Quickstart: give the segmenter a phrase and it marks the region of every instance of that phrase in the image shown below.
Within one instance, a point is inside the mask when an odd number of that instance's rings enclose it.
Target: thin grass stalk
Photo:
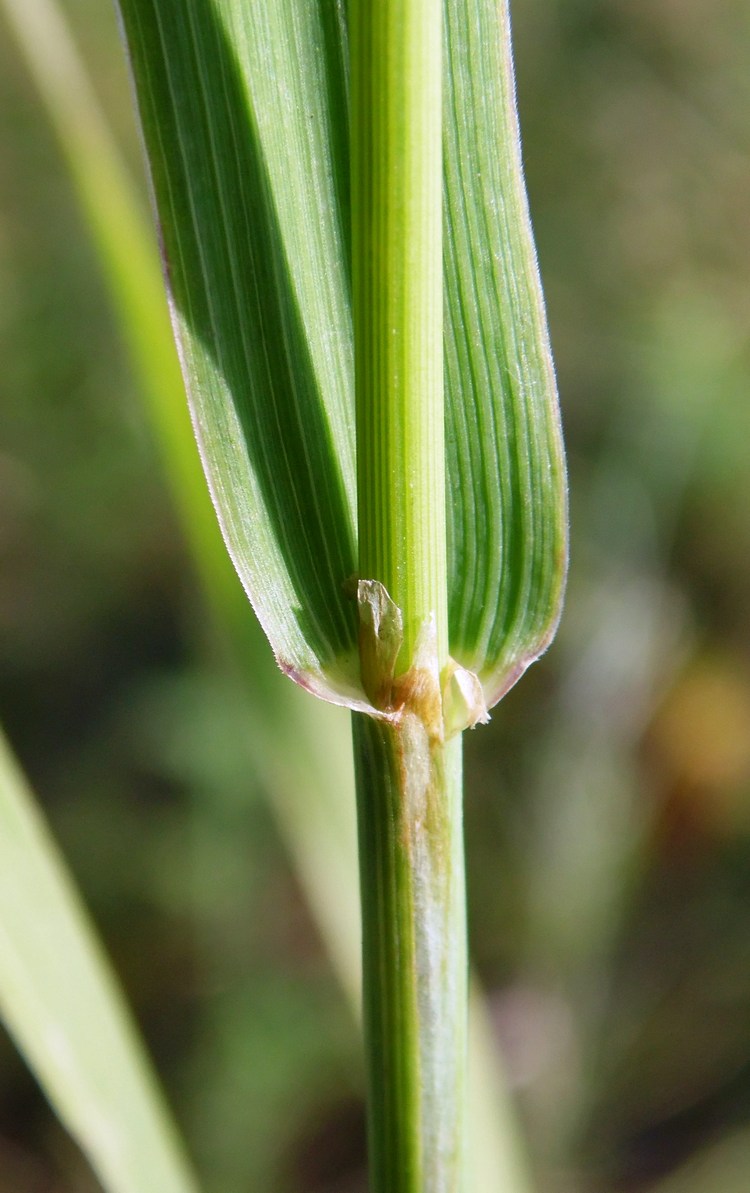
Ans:
[[[442,0],[354,0],[350,12],[352,103],[351,173],[352,177],[353,285],[357,438],[359,575],[383,583],[403,617],[403,640],[396,666],[399,674],[410,670],[425,623],[433,621],[440,668],[448,657],[443,374],[441,43]]]
[[[370,1163],[373,1193],[456,1193],[463,1188],[467,994],[460,737],[445,743],[441,695],[442,675],[448,663],[443,364],[441,92],[441,0],[354,0],[351,10],[353,288],[357,424],[360,638],[363,683],[383,719],[354,717],[363,926],[364,1015],[368,1074]]]
[[[423,784],[421,746],[412,740],[413,724],[397,727],[361,717],[353,719],[358,799],[363,936],[365,1040],[368,1060],[370,1165],[373,1193],[456,1193],[464,1188],[465,1141],[466,945],[462,823],[461,738],[456,736],[433,760],[430,785]]]

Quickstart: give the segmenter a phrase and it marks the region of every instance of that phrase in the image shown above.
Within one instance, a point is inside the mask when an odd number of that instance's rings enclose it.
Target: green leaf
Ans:
[[[508,10],[505,0],[476,0],[471,5],[447,0],[444,75],[445,280],[446,284],[445,366],[446,370],[449,552],[449,615],[451,655],[464,667],[480,676],[488,707],[496,702],[549,643],[558,621],[566,571],[567,515],[563,457],[555,382],[523,178],[511,54]]]
[[[337,6],[281,0],[263,4],[123,0],[121,5],[157,201],[174,317],[202,458],[230,553],[282,668],[330,695],[353,695],[359,686],[356,656],[356,605],[343,586],[355,571],[352,359],[345,207],[346,96]]]
[[[196,1189],[132,1023],[78,895],[4,739],[0,733],[0,1015],[43,1086],[58,1115],[84,1149],[108,1193],[195,1193]]]
[[[322,696],[357,708],[366,705],[357,658],[357,611],[349,580],[356,570],[353,376],[349,254],[348,144],[345,4],[331,0],[120,0],[160,222],[173,315],[202,458],[229,551],[283,670]],[[565,571],[565,490],[555,387],[523,183],[510,58],[507,10],[495,0],[479,0],[470,7],[451,0],[446,4],[444,113],[447,450],[449,485],[449,647],[458,664],[479,675],[488,705],[497,700],[550,640],[558,617]]]

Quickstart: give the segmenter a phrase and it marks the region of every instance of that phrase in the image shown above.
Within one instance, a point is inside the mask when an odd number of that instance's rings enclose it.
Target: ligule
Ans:
[[[431,735],[442,740],[488,720],[489,716],[479,678],[449,658],[442,674],[438,671],[435,625],[431,618],[420,627],[410,669],[397,675],[396,666],[403,642],[403,616],[383,585],[376,581],[359,581],[357,588],[360,626],[360,654],[364,689],[371,704],[370,715],[395,721],[407,713],[418,715],[428,728]]]

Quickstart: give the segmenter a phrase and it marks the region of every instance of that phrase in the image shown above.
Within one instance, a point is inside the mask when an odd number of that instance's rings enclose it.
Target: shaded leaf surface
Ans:
[[[232,557],[281,664],[298,673],[333,672],[355,645],[355,606],[342,587],[354,571],[354,434],[350,397],[352,357],[340,157],[346,117],[339,41],[324,18],[323,5],[290,3],[244,5],[193,0],[188,3],[124,0],[122,7],[161,222],[165,261],[197,436],[212,493]]]

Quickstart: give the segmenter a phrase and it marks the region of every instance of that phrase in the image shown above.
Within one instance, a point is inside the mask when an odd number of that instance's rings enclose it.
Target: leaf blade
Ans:
[[[448,474],[456,480],[460,500],[448,496],[451,652],[461,665],[478,674],[491,707],[548,644],[558,621],[566,568],[566,506],[564,467],[555,382],[522,171],[507,4],[483,0],[469,7],[446,2],[444,165],[445,270],[446,292],[445,349]]]
[[[203,462],[231,556],[283,669],[332,696],[358,690],[355,607],[342,587],[354,571],[354,461],[348,261],[341,230],[346,221],[340,167],[325,130],[335,130],[340,143],[345,112],[332,112],[333,98],[344,90],[338,40],[324,19],[331,6],[285,2],[270,6],[193,1],[186,6],[142,0],[122,0],[121,4],[160,217],[174,319]]]

